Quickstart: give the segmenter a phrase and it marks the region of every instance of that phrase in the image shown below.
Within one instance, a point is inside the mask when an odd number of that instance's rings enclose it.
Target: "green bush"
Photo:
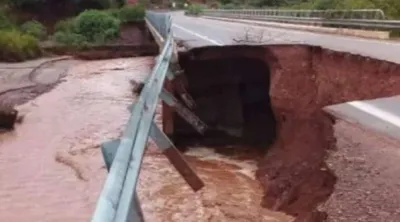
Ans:
[[[188,6],[186,11],[185,14],[198,16],[199,15],[202,13],[205,8],[205,6],[200,4],[193,4],[189,6]]]
[[[120,20],[113,17],[104,11],[94,10],[86,10],[77,16],[74,22],[74,28],[75,33],[84,36],[87,41],[91,43],[95,43],[100,44],[118,37],[119,33]]]
[[[0,33],[0,59],[4,61],[15,62],[35,58],[41,55],[41,50],[39,46],[36,38],[30,35],[21,32],[16,30],[2,30]]]
[[[69,18],[71,19],[62,20],[56,23],[55,26],[55,32],[73,32],[75,31],[74,24],[74,18]]]
[[[15,28],[15,24],[14,23],[10,17],[11,16],[8,10],[4,8],[1,8],[0,11],[0,30],[9,29],[13,29]]]
[[[88,44],[85,37],[81,35],[76,33],[68,32],[58,31],[52,37],[54,41],[65,45],[76,47],[82,47],[88,45]]]
[[[111,16],[117,19],[120,19],[120,9],[118,8],[111,8],[113,9],[109,9],[105,11]]]
[[[124,23],[128,22],[139,21],[144,20],[145,14],[145,9],[143,6],[139,5],[135,6],[129,6],[123,7],[119,9],[119,19]]]
[[[37,38],[38,39],[42,40],[46,38],[47,34],[47,30],[46,27],[39,22],[37,21],[27,21],[29,22],[25,22],[21,27],[22,32],[26,34],[28,34]]]
[[[56,42],[66,45],[75,47],[79,47],[84,46],[90,44],[103,44],[110,40],[111,40],[119,36],[119,30],[120,20],[118,19],[119,15],[119,10],[114,10],[103,11],[95,10],[87,10],[78,15],[77,17],[66,20],[61,21],[56,24],[55,29],[56,33],[53,35],[52,39]]]

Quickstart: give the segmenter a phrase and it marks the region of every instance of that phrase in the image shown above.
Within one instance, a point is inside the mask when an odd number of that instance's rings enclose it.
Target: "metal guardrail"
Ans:
[[[215,10],[204,10],[202,14],[203,16],[243,19],[257,20],[275,22],[289,23],[310,25],[355,28],[375,29],[382,30],[396,30],[400,29],[400,20],[384,20],[384,14],[379,10],[375,12],[379,19],[376,18],[372,19],[361,18],[355,18],[361,16],[354,16],[350,18],[346,18],[345,11],[324,10],[325,14],[321,11],[315,12],[311,10],[307,11],[299,10],[251,10],[247,9],[241,10],[229,10],[217,9]],[[356,11],[353,11],[353,15],[358,14],[362,14],[363,10]],[[365,13],[371,13],[365,10]]]
[[[166,13],[155,12],[147,11],[146,13],[146,17],[154,27],[161,35],[164,39],[167,39],[168,35],[170,32],[171,21],[170,18],[167,18]]]
[[[122,138],[104,143],[101,147],[106,165],[109,172],[102,191],[98,199],[95,211],[92,218],[92,222],[142,222],[144,220],[136,190],[141,166],[149,135],[157,145],[157,146],[165,155],[192,188],[196,191],[202,188],[204,184],[185,161],[182,156],[165,134],[158,127],[153,121],[157,103],[160,98],[166,100],[168,104],[179,107],[178,101],[169,93],[163,87],[167,75],[174,77],[169,70],[170,61],[174,48],[173,35],[171,31],[171,17],[167,14],[161,13],[147,12],[146,17],[160,34],[164,36],[165,39],[163,48],[149,77],[143,89],[137,102],[131,106],[131,114],[126,128],[123,133]],[[192,114],[190,110],[185,110],[188,115]]]
[[[286,17],[292,17],[315,18],[343,19],[369,19],[378,20],[385,19],[385,13],[380,9],[362,9],[340,10],[331,9],[325,10],[302,10],[280,9],[218,9],[216,10],[205,10],[205,12],[214,12],[218,11],[218,13],[223,14],[245,14],[255,16],[263,16]]]

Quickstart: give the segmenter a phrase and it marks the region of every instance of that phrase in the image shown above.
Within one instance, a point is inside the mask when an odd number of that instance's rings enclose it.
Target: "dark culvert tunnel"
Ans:
[[[182,70],[188,92],[194,100],[196,105],[192,110],[196,114],[209,126],[204,135],[198,133],[177,114],[163,111],[166,132],[178,148],[187,147],[211,147],[217,150],[238,150],[245,147],[244,152],[256,151],[252,158],[258,160],[258,168],[256,175],[264,190],[264,195],[261,205],[266,208],[285,212],[296,217],[296,221],[313,222],[325,220],[326,214],[316,209],[320,204],[326,202],[334,190],[337,177],[325,162],[328,156],[328,151],[333,151],[336,145],[333,126],[336,120],[323,111],[323,107],[348,101],[372,99],[400,94],[400,66],[396,64],[347,53],[337,52],[319,47],[304,45],[287,45],[237,46],[195,48],[179,54],[179,64]],[[168,88],[173,91],[179,84],[174,82]]]
[[[271,101],[269,96],[270,82],[270,73],[269,66],[263,61],[259,59],[249,58],[238,56],[238,57],[195,60],[186,59],[181,57],[181,66],[185,71],[187,82],[187,90],[194,100],[196,104],[194,111],[208,126],[208,129],[203,136],[197,132],[183,119],[176,115],[174,124],[175,128],[174,135],[174,140],[177,146],[191,146],[195,145],[215,147],[221,147],[234,145],[255,147],[259,149],[264,149],[274,142],[276,135],[276,121],[271,106]]]

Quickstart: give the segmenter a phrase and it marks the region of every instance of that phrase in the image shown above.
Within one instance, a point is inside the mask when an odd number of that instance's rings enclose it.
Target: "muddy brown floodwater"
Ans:
[[[99,147],[99,143],[119,137],[129,116],[127,107],[135,98],[131,95],[130,80],[142,81],[150,71],[153,61],[152,57],[91,61],[74,61],[67,71],[64,80],[52,90],[16,108],[25,115],[23,123],[16,126],[15,131],[0,135],[0,220],[13,222],[32,221],[55,222],[88,221],[92,214],[107,173],[104,165]],[[139,195],[146,220],[152,222],[189,221],[229,221],[244,222],[248,221],[287,222],[292,221],[292,217],[262,208],[260,204],[263,194],[262,188],[254,177],[256,162],[250,160],[246,162],[215,154],[210,148],[196,148],[187,153],[188,160],[196,169],[207,185],[202,191],[195,193],[189,188],[163,155],[151,144],[145,156],[139,183]],[[161,124],[160,105],[156,117],[156,123]],[[39,78],[46,82],[47,72]]]
[[[128,117],[127,107],[132,101],[129,80],[133,78],[143,78],[149,71],[153,62],[153,57],[87,62],[80,62],[69,68],[63,83],[59,84],[56,88],[16,108],[25,115],[23,123],[12,132],[0,136],[0,221],[88,221],[94,209],[94,206],[106,175],[98,144],[112,138],[118,137]]]
[[[195,168],[200,177],[204,180],[206,186],[195,194],[191,189],[162,155],[152,147],[147,154],[144,160],[143,170],[140,177],[140,183],[139,197],[142,201],[143,210],[147,221],[164,222],[192,222],[205,221],[218,222],[222,221],[247,222],[251,221],[268,222],[292,222],[293,218],[283,213],[275,212],[261,207],[260,204],[263,194],[262,188],[254,176],[256,168],[256,161],[252,160],[245,161],[227,157],[223,155],[216,154],[212,149],[204,147],[197,147],[189,150],[186,155],[189,161]]]

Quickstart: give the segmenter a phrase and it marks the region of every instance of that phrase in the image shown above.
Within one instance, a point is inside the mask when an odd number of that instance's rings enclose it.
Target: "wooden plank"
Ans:
[[[173,119],[174,111],[170,105],[168,105],[163,99],[162,106],[162,122],[163,130],[168,136],[172,136],[174,132],[174,124]],[[172,81],[167,79],[164,84],[164,90],[169,90],[167,91],[173,92],[173,88]]]
[[[203,134],[207,128],[207,125],[196,115],[182,104],[169,92],[165,89],[161,92],[160,97],[167,105],[171,107],[183,118],[196,129],[199,133]],[[166,128],[163,128],[165,133],[168,135],[169,132],[164,129]],[[169,123],[170,119],[165,119],[169,125]],[[168,116],[168,118],[173,118],[173,116]]]
[[[199,190],[205,186],[203,182],[193,169],[187,162],[181,153],[179,152],[171,141],[163,131],[153,122],[149,134],[158,147],[166,156],[171,163],[180,174],[185,180],[188,184],[195,192]],[[102,144],[101,147],[106,166],[109,171],[116,154],[119,147],[120,142],[119,138]]]
[[[150,132],[150,135],[154,142],[157,144],[158,148],[162,150],[163,154],[167,157],[170,162],[185,180],[192,189],[196,192],[204,187],[204,183],[189,164],[187,162],[183,156],[166,135],[161,131],[154,122]]]

